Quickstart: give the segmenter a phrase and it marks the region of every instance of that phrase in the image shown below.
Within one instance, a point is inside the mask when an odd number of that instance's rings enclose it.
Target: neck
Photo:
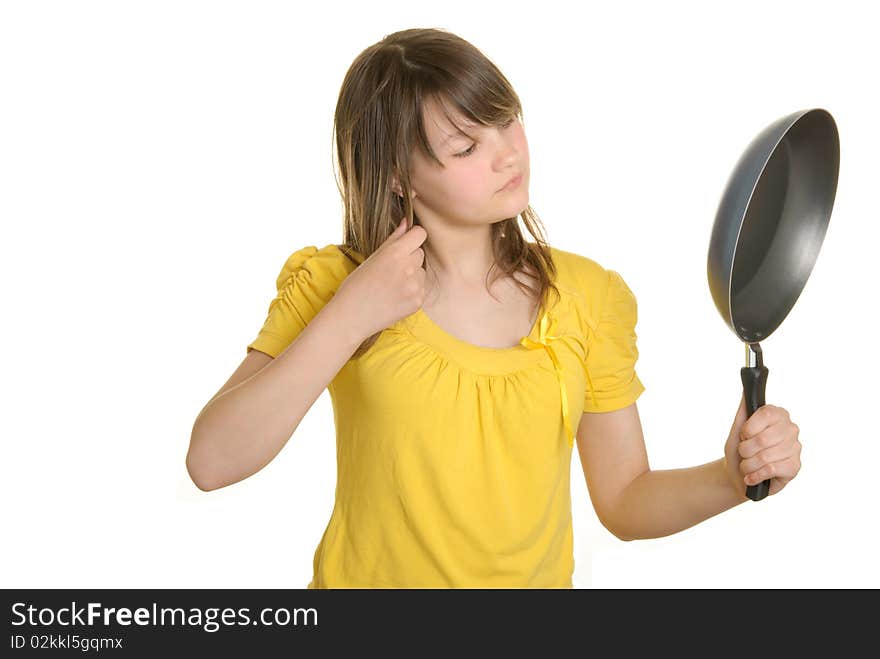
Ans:
[[[485,285],[486,277],[494,261],[491,238],[491,224],[465,228],[431,227],[428,239],[422,244],[425,251],[427,268],[438,282],[456,285]]]

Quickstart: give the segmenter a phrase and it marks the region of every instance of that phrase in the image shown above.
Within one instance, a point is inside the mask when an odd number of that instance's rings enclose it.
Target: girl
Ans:
[[[312,588],[453,587],[480,588],[571,588],[574,565],[569,474],[575,440],[592,502],[601,523],[620,540],[660,537],[683,530],[746,500],[745,486],[772,477],[772,496],[800,470],[798,429],[783,408],[766,405],[747,420],[742,399],[720,460],[687,469],[651,471],[635,402],[645,388],[635,372],[637,301],[621,275],[588,258],[547,245],[528,201],[529,155],[519,99],[504,75],[473,45],[450,33],[430,28],[395,32],[359,54],[344,78],[335,115],[335,135],[345,213],[343,244],[302,247],[290,255],[277,278],[277,295],[244,361],[195,421],[186,464],[193,481],[203,490],[217,489],[252,475],[275,457],[324,388],[329,389],[335,416],[338,472],[333,513],[314,555]],[[518,219],[536,242],[526,241]]]

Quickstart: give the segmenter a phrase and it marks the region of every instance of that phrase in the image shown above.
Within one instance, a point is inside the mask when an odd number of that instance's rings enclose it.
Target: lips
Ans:
[[[522,174],[521,173],[512,177],[502,186],[502,190],[515,181],[520,178],[521,178]]]

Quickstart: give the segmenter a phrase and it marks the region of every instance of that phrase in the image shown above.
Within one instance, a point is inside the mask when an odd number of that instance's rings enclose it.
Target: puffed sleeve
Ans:
[[[255,340],[247,346],[247,352],[256,349],[277,358],[333,296],[341,283],[354,267],[339,250],[336,245],[331,244],[319,249],[315,246],[306,246],[292,253],[285,262],[276,280],[277,295],[269,304],[267,316]]]
[[[587,388],[584,405],[584,412],[607,412],[623,408],[633,403],[645,389],[635,370],[635,366],[638,356],[636,325],[637,321],[637,300],[619,273],[613,270],[606,270],[607,287],[603,303],[597,306],[599,311],[597,319],[588,323],[587,352],[586,358]]]

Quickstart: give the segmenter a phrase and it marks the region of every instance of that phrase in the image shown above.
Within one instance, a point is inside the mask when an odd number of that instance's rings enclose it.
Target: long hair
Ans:
[[[410,163],[416,148],[440,166],[444,166],[430,146],[424,126],[423,110],[426,99],[434,99],[452,125],[469,137],[447,112],[446,102],[452,104],[465,118],[484,126],[504,126],[513,116],[523,120],[521,101],[506,78],[488,58],[469,42],[447,31],[427,28],[396,31],[360,53],[347,71],[341,87],[334,118],[335,150],[339,174],[335,179],[344,204],[343,244],[337,247],[351,259],[351,250],[366,258],[376,251],[405,216],[420,224],[411,202]],[[487,289],[496,278],[530,270],[537,284],[528,287],[514,277],[515,283],[545,307],[548,289],[560,294],[553,282],[557,272],[537,215],[529,205],[517,215],[491,224],[494,263],[487,276]],[[376,342],[380,332],[365,339],[351,357],[358,358]],[[518,217],[536,242],[527,243],[518,223]],[[393,192],[392,179],[397,174],[403,195]],[[496,276],[490,280],[489,275],[497,268]]]

